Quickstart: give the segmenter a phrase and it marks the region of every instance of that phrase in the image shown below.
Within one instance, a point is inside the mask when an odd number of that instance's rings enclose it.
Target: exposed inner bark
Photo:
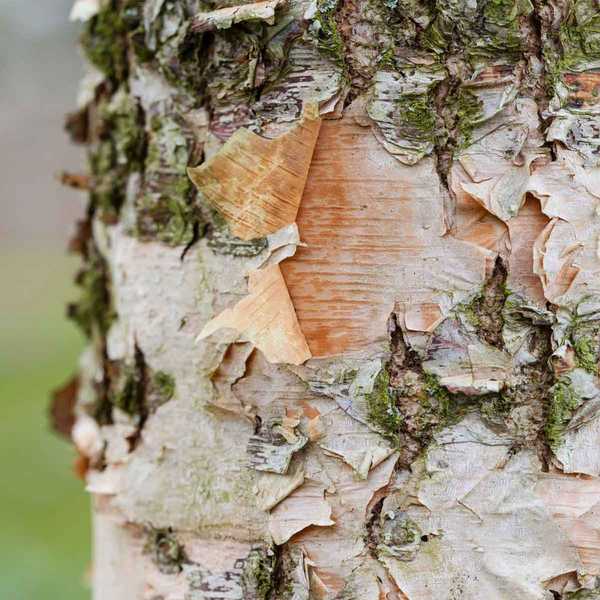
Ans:
[[[81,296],[68,310],[90,339],[74,383],[57,394],[52,415],[58,429],[73,438],[95,507],[94,596],[97,600],[192,600],[219,598],[269,600],[536,599],[600,597],[600,480],[598,355],[600,343],[598,96],[600,53],[600,10],[592,0],[526,1],[342,0],[201,3],[196,0],[76,0],[71,17],[83,21],[82,45],[91,67],[65,128],[89,153],[89,173],[61,177],[67,186],[89,190],[88,214],[69,247],[82,255]]]

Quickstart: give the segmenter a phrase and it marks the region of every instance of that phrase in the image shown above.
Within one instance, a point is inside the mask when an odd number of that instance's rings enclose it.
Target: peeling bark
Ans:
[[[450,2],[417,0],[216,2],[189,0],[77,0],[70,17],[83,22],[82,44],[90,66],[66,129],[89,150],[89,173],[63,176],[65,184],[89,190],[89,210],[69,248],[81,255],[80,297],[68,311],[90,339],[73,384],[58,392],[52,414],[57,428],[74,440],[94,507],[94,599],[407,600],[595,598],[600,594],[600,446],[600,384],[598,376],[600,341],[598,85],[600,10],[592,0]]]

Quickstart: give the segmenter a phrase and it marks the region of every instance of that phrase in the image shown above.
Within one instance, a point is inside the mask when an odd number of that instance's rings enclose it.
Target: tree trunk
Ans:
[[[75,382],[60,397],[54,411],[76,399],[74,426],[67,421],[94,504],[94,598],[98,600],[517,599],[600,598],[595,579],[600,572],[600,391],[597,374],[600,317],[599,214],[600,11],[594,0],[272,0],[234,6],[236,0],[77,0],[71,17],[83,21],[82,44],[90,65],[79,96],[79,109],[66,120],[73,139],[88,146],[89,175],[65,174],[65,183],[89,189],[89,209],[70,247],[82,254],[81,297],[69,310],[90,338]]]

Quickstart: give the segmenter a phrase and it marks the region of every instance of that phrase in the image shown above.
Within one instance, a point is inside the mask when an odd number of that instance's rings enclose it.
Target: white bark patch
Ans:
[[[347,415],[341,409],[337,408],[332,411],[321,416],[321,421],[324,433],[318,442],[319,446],[325,453],[342,460],[354,470],[359,478],[366,479],[370,470],[394,453],[394,448],[379,435],[371,430],[366,426]]]
[[[96,16],[102,7],[102,0],[76,0],[73,5],[69,16],[69,20],[74,21],[79,21],[84,22],[89,20],[93,17]]]
[[[263,512],[258,509],[253,491],[255,472],[247,468],[246,445],[252,433],[250,422],[242,419],[224,419],[204,409],[214,392],[210,377],[222,355],[220,348],[210,344],[196,345],[194,339],[197,331],[212,315],[211,297],[202,290],[208,286],[216,292],[228,292],[241,285],[248,265],[264,262],[266,254],[247,261],[219,260],[220,272],[213,271],[213,254],[202,243],[191,249],[184,260],[180,259],[181,250],[156,243],[142,243],[125,235],[120,227],[108,229],[104,248],[111,270],[115,307],[118,317],[108,350],[111,357],[132,360],[136,344],[150,369],[169,373],[176,382],[174,397],[147,418],[141,440],[120,474],[115,502],[130,520],[155,526],[200,530],[204,527],[232,532],[237,536],[259,536],[266,531],[266,519]],[[97,227],[97,238],[102,239],[102,230]],[[230,449],[230,439],[240,442]],[[229,268],[227,277],[223,277],[223,267]]]
[[[500,79],[496,85],[478,87],[477,80],[470,84],[472,91],[483,106],[482,113],[476,122],[476,126],[471,136],[474,141],[456,157],[457,162],[469,176],[469,180],[457,181],[462,189],[494,215],[505,222],[516,216],[524,202],[528,186],[531,164],[547,155],[540,147],[543,143],[537,113],[537,105],[531,100],[520,98],[515,100],[516,87],[512,84]],[[485,83],[487,73],[483,72],[479,75]]]
[[[101,434],[105,445],[104,456],[106,461],[110,464],[116,464],[128,461],[130,448],[129,438],[133,436],[137,430],[139,419],[137,416],[132,417],[123,411],[115,407],[112,411],[113,424],[109,425],[105,425],[101,427]]]
[[[444,509],[454,505],[482,481],[494,469],[501,468],[509,455],[511,441],[496,434],[485,426],[478,415],[470,414],[457,425],[444,430],[435,436],[435,441],[426,454],[425,465],[428,477],[423,479],[418,488],[418,497],[420,502],[432,511]]]
[[[312,392],[332,398],[343,411],[355,420],[367,426],[372,426],[369,422],[367,401],[366,396],[372,391],[376,377],[383,367],[387,356],[382,352],[378,352],[373,356],[365,352],[334,359],[318,359],[312,360],[301,366],[293,369],[302,380],[306,382]]]
[[[410,598],[435,598],[469,600],[484,598],[503,600],[508,597],[526,600],[544,600],[547,596],[545,582],[554,577],[581,568],[581,564],[569,541],[534,492],[534,487],[541,474],[541,464],[531,451],[522,451],[509,458],[510,441],[488,430],[476,416],[469,416],[459,424],[441,432],[425,458],[425,471],[417,477],[418,497],[423,506],[407,503],[399,507],[401,517],[414,531],[414,547],[400,556],[395,556],[390,552],[382,552],[379,558],[384,563],[400,589]],[[400,528],[404,540],[406,529]]]
[[[140,568],[141,548],[143,543],[139,530],[135,527],[128,527],[122,518],[108,507],[106,502],[101,498],[95,501],[93,516],[94,542],[93,552],[94,558],[93,580],[94,600],[126,600],[145,598],[144,590],[146,582],[146,574],[144,568]]]
[[[598,442],[600,438],[600,398],[594,402],[587,404],[575,413],[574,419],[585,418],[583,422],[576,426],[572,420],[563,435],[561,446],[553,452],[565,473],[580,473],[589,475],[600,476],[600,450]]]
[[[473,142],[457,155],[449,181],[458,200],[458,237],[492,248],[508,256],[509,278],[507,285],[541,305],[547,300],[559,304],[580,300],[585,293],[596,293],[597,287],[593,273],[598,269],[597,240],[600,232],[596,216],[599,199],[590,192],[597,177],[595,167],[588,167],[577,153],[557,148],[558,160],[552,162],[541,146],[543,142],[536,106],[531,100],[515,98],[513,84],[499,79],[497,86],[477,88],[477,81],[469,84],[485,108],[472,134]],[[471,201],[475,201],[508,226],[508,243],[498,223],[479,213]],[[541,202],[541,212],[530,202],[524,206],[527,192],[533,193]],[[534,274],[540,278],[543,292],[535,280]],[[548,225],[546,217],[553,219]]]
[[[398,596],[384,595],[384,587],[385,573],[382,573],[382,568],[376,561],[366,559],[362,563],[356,570],[351,573],[344,587],[341,597],[348,600],[380,600],[383,598],[397,598],[400,600]]]
[[[244,600],[241,576],[246,558],[253,547],[251,543],[207,539],[190,532],[172,533],[173,541],[181,546],[181,562],[166,565],[157,560],[156,552],[161,550],[152,546],[152,532],[145,528],[127,523],[106,498],[95,497],[94,597],[103,600],[154,600],[158,597],[168,600],[203,600],[207,598],[235,600]]]
[[[536,304],[529,303],[521,297],[512,293],[507,299],[503,312],[504,322],[502,332],[502,336],[505,348],[510,354],[515,366],[534,363],[539,359],[530,351],[529,343],[535,331],[536,326],[548,326],[554,323],[555,316],[553,312],[539,308]]]
[[[332,508],[332,518],[336,523],[328,527],[310,528],[298,533],[290,542],[304,548],[311,560],[315,572],[327,593],[326,597],[334,597],[344,589],[349,575],[365,561],[364,549],[365,522],[368,508],[377,491],[385,487],[390,480],[398,455],[394,454],[371,470],[366,481],[358,479],[352,469],[335,458],[323,456],[317,460],[307,462],[307,471],[311,478],[325,481],[328,475],[331,479],[330,487],[333,491],[326,497]]]
[[[420,65],[417,58],[414,63],[407,66],[406,72],[401,74],[393,71],[380,71],[375,74],[366,108],[367,114],[375,122],[374,133],[385,149],[403,163],[410,165],[415,164],[425,156],[431,154],[434,148],[434,141],[433,137],[435,125],[430,130],[422,131],[423,124],[406,123],[407,117],[413,121],[419,118],[409,115],[414,108],[409,104],[416,102],[416,98],[422,96],[422,106],[420,110],[430,110],[432,120],[435,113],[427,93],[447,76],[443,70]]]
[[[81,109],[85,108],[95,97],[96,91],[99,85],[103,83],[106,77],[101,71],[92,65],[87,64],[86,67],[86,71],[79,84],[77,95],[77,107]]]
[[[104,442],[102,438],[101,431],[96,420],[86,414],[81,414],[76,420],[71,432],[71,437],[79,452],[93,461],[99,458],[104,448]]]
[[[447,318],[436,330],[432,338],[429,359],[423,362],[423,366],[426,371],[435,374],[439,379],[439,383],[453,392],[461,392],[474,395],[500,391],[511,372],[512,362],[509,354],[484,342],[458,318]]]
[[[580,369],[575,369],[569,375],[573,391],[580,400],[581,404],[574,413],[562,437],[562,442],[560,446],[554,449],[554,454],[563,473],[580,473],[593,476],[600,476],[600,446],[598,442],[600,434],[600,390],[596,377]]]
[[[334,61],[324,57],[317,47],[317,43],[307,33],[302,38],[296,40],[289,49],[286,69],[272,86],[264,90],[257,105],[256,110],[265,134],[270,136],[281,135],[292,128],[300,116],[301,107],[311,103],[318,104],[320,114],[338,113],[347,91],[344,72]],[[292,2],[290,8],[296,19],[303,20],[302,11],[303,2]],[[274,38],[273,42],[276,48],[284,43],[285,29],[279,36]],[[295,25],[290,17],[291,27]]]
[[[336,524],[331,518],[331,507],[324,497],[325,489],[320,483],[308,479],[304,484],[276,506],[270,513],[268,529],[274,543],[279,545],[285,543],[295,534],[312,525],[325,527]]]
[[[290,600],[310,600],[311,584],[311,575],[309,566],[312,564],[308,559],[305,553],[302,549],[300,549],[293,553],[297,563],[292,575],[291,588],[291,595]]]

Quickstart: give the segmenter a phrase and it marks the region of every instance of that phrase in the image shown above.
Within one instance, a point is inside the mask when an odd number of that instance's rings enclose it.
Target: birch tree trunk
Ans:
[[[82,255],[81,297],[69,310],[90,338],[75,381],[57,397],[54,413],[75,402],[73,426],[64,414],[94,506],[94,599],[99,600],[309,600],[513,600],[600,598],[600,390],[597,374],[600,319],[600,10],[595,0],[273,0],[237,5],[234,0],[77,0],[71,17],[83,21],[82,44],[90,67],[67,127],[75,141],[88,145],[89,175],[65,174],[65,182],[89,189],[89,208],[70,247]]]

